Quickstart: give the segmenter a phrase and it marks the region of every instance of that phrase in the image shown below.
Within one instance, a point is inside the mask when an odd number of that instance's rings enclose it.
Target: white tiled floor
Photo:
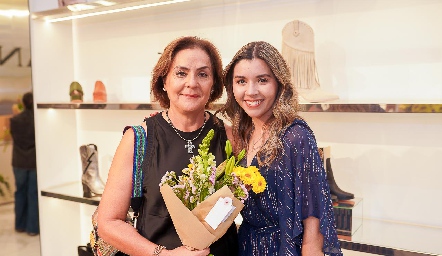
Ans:
[[[15,232],[14,223],[14,203],[7,203],[9,204],[0,205],[0,246],[1,250],[0,255],[17,256],[40,256],[40,236],[30,236],[25,233],[19,233]]]
[[[19,233],[15,232],[14,227],[14,205],[15,204],[11,203],[0,205],[0,246],[1,250],[0,255],[17,256],[41,256],[40,251],[40,236],[29,236],[25,233]],[[362,253],[353,251],[343,250],[344,256],[368,256],[373,254]],[[72,255],[74,256],[77,254],[73,253]]]

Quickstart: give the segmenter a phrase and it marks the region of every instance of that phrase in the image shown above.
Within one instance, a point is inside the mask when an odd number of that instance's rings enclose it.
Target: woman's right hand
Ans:
[[[165,250],[161,253],[159,255],[170,256],[174,255],[185,256],[206,256],[210,254],[210,250],[211,249],[207,248],[203,250],[190,250],[185,247],[186,246],[180,246],[182,247],[178,247],[172,250]]]

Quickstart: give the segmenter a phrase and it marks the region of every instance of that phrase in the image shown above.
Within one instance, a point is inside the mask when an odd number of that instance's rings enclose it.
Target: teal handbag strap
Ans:
[[[142,186],[144,175],[143,176],[142,166],[146,151],[147,147],[147,139],[146,132],[140,124],[136,126],[126,126],[123,132],[124,133],[127,129],[131,128],[134,132],[134,147],[133,164],[132,183],[131,206],[132,210],[137,215],[141,206],[143,194],[142,190]]]

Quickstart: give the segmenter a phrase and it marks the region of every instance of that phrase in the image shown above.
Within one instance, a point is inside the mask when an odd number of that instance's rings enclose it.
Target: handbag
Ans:
[[[281,53],[286,61],[290,69],[292,83],[297,90],[300,101],[315,102],[323,102],[338,99],[339,96],[325,91],[320,88],[319,78],[316,66],[315,55],[315,50],[314,33],[312,27],[306,23],[299,20],[293,20],[285,25],[282,31],[282,49]]]
[[[126,130],[132,128],[135,136],[134,143],[134,159],[133,164],[132,187],[132,192],[130,206],[132,209],[132,214],[128,211],[125,222],[136,228],[136,221],[139,215],[139,209],[141,208],[142,200],[142,187],[143,177],[142,166],[147,146],[146,133],[143,127],[139,125],[140,126],[127,126],[124,128],[123,135]],[[90,242],[94,256],[114,256],[119,250],[105,241],[98,235],[98,226],[97,221],[99,205],[92,216],[92,224],[93,228],[90,234]]]

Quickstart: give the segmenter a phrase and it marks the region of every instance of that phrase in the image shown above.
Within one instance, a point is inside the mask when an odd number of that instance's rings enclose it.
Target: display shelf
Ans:
[[[303,112],[337,112],[360,113],[442,113],[442,104],[365,104],[343,103],[300,103],[300,110]],[[37,108],[42,109],[94,109],[117,110],[160,110],[162,109],[159,104],[155,103],[37,103]],[[225,104],[222,103],[213,103],[210,109],[212,110],[216,110],[220,108]]]
[[[82,196],[83,192],[81,182],[70,182],[72,183],[67,183],[41,190],[41,196],[56,198],[73,202],[75,202],[98,206],[101,197],[86,198]]]
[[[442,239],[442,228],[411,225],[404,223],[387,222],[387,221],[368,219],[363,219],[363,225],[351,236],[350,240],[341,238],[340,241],[342,249],[358,251],[375,254],[390,255],[396,255],[401,252],[407,252],[409,256],[428,255],[435,255],[442,254],[442,245],[422,238],[430,237],[438,239]],[[72,182],[41,190],[42,196],[55,198],[68,201],[93,205],[99,205],[100,197],[88,198],[82,197],[82,186],[81,182]],[[423,251],[430,251],[435,254],[420,253]]]
[[[407,252],[407,255],[442,255],[442,244],[434,241],[440,241],[442,238],[442,227],[420,226],[413,224],[403,223],[390,221],[371,219],[362,219],[362,227],[351,237],[351,241],[347,240],[341,239],[341,245],[343,249],[359,251],[369,253],[385,255],[398,255],[397,252]],[[422,253],[424,252],[432,252],[430,253]]]
[[[93,109],[116,110],[157,110],[161,109],[160,104],[152,104],[130,103],[38,103],[36,108],[43,109]]]
[[[355,198],[348,200],[340,200],[333,204],[333,208],[334,212],[337,231],[338,235],[347,236],[351,236],[360,228],[362,224],[363,208],[362,198]]]

